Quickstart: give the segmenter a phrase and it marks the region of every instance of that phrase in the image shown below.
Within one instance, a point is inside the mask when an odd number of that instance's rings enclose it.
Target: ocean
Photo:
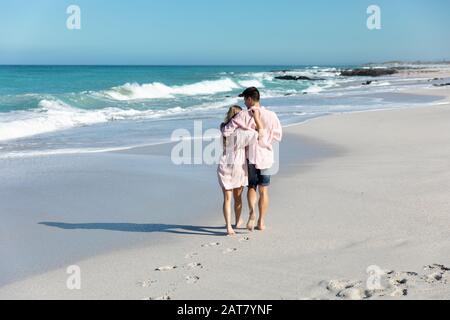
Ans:
[[[399,98],[398,93],[406,88],[431,86],[427,79],[410,79],[399,76],[377,78],[370,86],[362,84],[371,78],[349,78],[340,76],[341,66],[138,66],[0,66],[0,158],[16,158],[30,156],[106,151],[168,142],[174,130],[182,128],[192,130],[194,121],[202,121],[204,130],[219,127],[229,105],[243,103],[237,96],[245,87],[254,86],[260,88],[264,105],[277,113],[284,125],[298,123],[317,117],[335,113],[409,107],[425,103],[433,104],[434,98],[425,97],[408,100],[406,96]],[[276,76],[304,76],[314,79],[294,81],[276,79]]]

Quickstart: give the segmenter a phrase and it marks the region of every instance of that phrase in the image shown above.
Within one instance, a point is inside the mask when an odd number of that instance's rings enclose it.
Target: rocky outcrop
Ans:
[[[450,83],[445,83],[441,84],[434,84],[435,87],[441,87],[450,86]]]
[[[316,81],[323,80],[325,79],[313,78],[312,78],[304,76],[298,76],[287,75],[283,76],[278,76],[274,78],[278,80],[295,81],[299,81],[303,80],[310,81]]]
[[[392,75],[397,73],[399,72],[395,69],[391,68],[372,68],[368,69],[355,69],[345,70],[341,72],[341,76],[352,77],[359,76],[376,77],[388,75]]]
[[[291,72],[294,70],[285,69],[283,70],[272,70],[269,72],[274,73],[281,73],[279,72],[284,73]]]

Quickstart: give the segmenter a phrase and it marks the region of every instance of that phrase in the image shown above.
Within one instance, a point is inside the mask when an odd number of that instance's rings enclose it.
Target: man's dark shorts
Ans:
[[[271,180],[271,175],[263,174],[269,170],[261,170],[257,169],[255,165],[253,164],[248,163],[249,188],[251,189],[255,189],[259,186],[266,187],[270,186]]]

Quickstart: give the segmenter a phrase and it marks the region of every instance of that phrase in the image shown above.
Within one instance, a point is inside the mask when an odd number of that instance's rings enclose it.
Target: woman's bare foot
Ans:
[[[251,215],[247,224],[247,229],[250,231],[254,231],[255,227],[256,218],[253,214],[252,217]]]
[[[235,236],[236,234],[232,227],[228,227],[227,230],[228,237],[229,236]]]

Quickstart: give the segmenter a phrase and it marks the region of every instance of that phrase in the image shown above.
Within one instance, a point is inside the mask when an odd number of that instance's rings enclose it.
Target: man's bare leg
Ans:
[[[243,224],[243,222],[241,218],[243,204],[242,206],[242,197],[243,189],[245,188],[241,188],[233,190],[234,201],[235,219],[235,228],[240,229],[238,228],[242,228]]]
[[[232,227],[231,220],[231,206],[232,196],[233,192],[231,191],[223,190],[224,198],[223,208],[223,212],[226,223],[227,232],[229,236],[235,235],[235,232]]]
[[[249,188],[248,191],[248,201],[250,217],[247,225],[247,229],[251,231],[253,231],[255,227],[256,219],[256,210],[257,196],[257,192],[256,188]]]
[[[266,228],[266,224],[265,224],[267,213],[269,206],[269,188],[267,187],[259,186],[259,197],[260,195],[259,202],[259,214],[260,214],[258,223],[257,230],[264,231]]]

